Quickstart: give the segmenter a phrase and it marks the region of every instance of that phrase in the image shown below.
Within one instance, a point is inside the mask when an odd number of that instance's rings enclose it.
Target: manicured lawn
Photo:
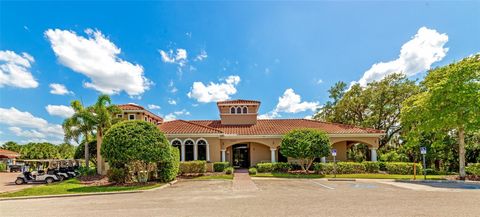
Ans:
[[[71,179],[63,182],[46,185],[37,186],[25,189],[15,192],[10,192],[0,194],[0,197],[9,197],[32,196],[50,195],[69,194],[87,193],[100,192],[110,192],[121,191],[140,190],[144,190],[153,188],[158,187],[165,183],[159,183],[143,185],[133,186],[89,186],[81,184],[77,179]]]
[[[386,174],[340,174],[335,177],[340,178],[348,178],[369,179],[413,179],[413,175],[406,175]],[[334,175],[304,174],[297,174],[277,173],[259,173],[256,175],[251,175],[254,177],[264,177],[285,178],[333,178]],[[441,175],[427,175],[427,179],[432,180],[440,180],[445,179],[445,176]],[[417,175],[416,178],[418,180],[422,180],[424,179],[423,175]]]
[[[220,180],[218,179],[223,180],[221,179],[226,180],[232,180],[233,178],[233,174],[229,175],[223,174],[219,175],[208,175],[196,177],[193,179],[198,180]]]

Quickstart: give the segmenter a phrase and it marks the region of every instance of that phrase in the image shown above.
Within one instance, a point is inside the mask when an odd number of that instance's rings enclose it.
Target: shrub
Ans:
[[[414,163],[398,162],[387,162],[385,163],[386,171],[390,174],[395,174],[408,175],[413,174],[413,168]],[[417,171],[416,173],[418,174],[422,174],[422,167],[418,162],[416,165]]]
[[[327,134],[321,131],[313,129],[297,129],[291,131],[283,136],[280,151],[282,155],[298,160],[304,172],[308,171],[315,158],[318,158],[330,155],[330,148],[331,146],[329,138]]]
[[[177,175],[179,172],[179,164],[180,164],[179,160],[180,156],[179,151],[177,148],[173,148],[172,151],[171,156],[171,160],[169,160],[162,162],[158,163],[157,167],[158,169],[158,177],[161,182],[169,182],[175,179]]]
[[[256,175],[257,173],[257,169],[253,167],[251,168],[249,168],[248,173],[249,171],[249,175]]]
[[[386,162],[380,162],[382,161],[378,162],[379,164],[379,170],[382,171],[386,171],[386,165],[385,167]]]
[[[271,163],[259,163],[256,165],[258,172],[262,173],[266,173],[274,171],[273,170],[273,164]]]
[[[6,171],[7,169],[7,165],[4,163],[0,162],[0,172]]]
[[[180,166],[179,168],[180,174],[198,173],[202,174],[206,172],[206,161],[200,161],[196,160],[198,161],[192,161],[180,162]]]
[[[362,162],[362,163],[365,167],[366,172],[369,173],[378,173],[380,169],[380,164],[379,162],[375,162],[365,161],[366,162]]]
[[[336,171],[337,169],[337,174],[353,174],[364,173],[366,172],[366,168],[364,164],[360,163],[352,162],[339,162],[338,161]]]
[[[398,153],[396,150],[392,150],[392,151],[387,152],[380,155],[379,160],[383,162],[406,162],[409,160],[407,155],[406,155],[402,153]]]
[[[111,168],[108,172],[107,176],[108,176],[109,181],[112,182],[122,184],[120,183],[125,183],[127,176],[126,172],[124,168]]]
[[[273,172],[283,173],[287,173],[290,169],[291,168],[291,164],[284,162],[278,162],[273,164]]]
[[[475,163],[473,164],[469,164],[465,169],[466,173],[470,175],[480,176],[480,163]]]
[[[228,167],[226,168],[225,169],[225,173],[229,175],[234,173],[234,168],[232,167]]]
[[[96,168],[92,167],[88,168],[84,167],[80,167],[77,169],[77,173],[78,172],[80,176],[91,176],[95,175],[97,171],[96,172]]]
[[[316,173],[321,174],[333,174],[334,170],[334,164],[332,163],[314,163],[314,169]]]
[[[224,172],[225,168],[227,168],[229,166],[229,162],[214,162],[213,165],[214,172]]]

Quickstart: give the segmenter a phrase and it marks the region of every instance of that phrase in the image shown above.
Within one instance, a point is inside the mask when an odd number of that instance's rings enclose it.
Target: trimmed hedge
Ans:
[[[120,184],[125,183],[127,178],[127,173],[125,170],[125,168],[117,168],[113,167],[112,169],[111,167],[107,174],[109,181],[112,182]]]
[[[180,174],[199,173],[202,174],[206,172],[206,161],[202,161],[196,160],[198,161],[192,161],[180,162],[179,171]]]
[[[413,168],[414,163],[398,162],[385,162],[385,166],[386,170],[389,174],[394,174],[409,175],[413,174]],[[421,164],[417,163],[416,166],[416,173],[418,174],[422,174],[422,168]]]
[[[158,177],[161,182],[169,182],[175,179],[177,175],[179,172],[179,168],[180,160],[179,162],[180,155],[179,151],[176,147],[172,149],[172,153],[171,155],[172,159],[169,161],[162,162],[157,164],[158,172]]]
[[[338,162],[336,166],[336,173],[339,174],[351,174],[366,173],[366,167],[363,163],[347,162]],[[332,174],[335,172],[335,168],[334,163],[315,163],[314,166],[315,171],[320,174]]]
[[[229,175],[234,173],[234,168],[232,167],[228,167],[226,168],[225,169],[225,173]]]
[[[273,172],[283,173],[287,173],[292,167],[293,166],[289,163],[285,162],[276,162],[278,163],[273,163]]]
[[[257,173],[257,169],[253,167],[251,168],[249,168],[248,173],[249,171],[249,175],[256,175]]]
[[[471,163],[473,164],[468,164],[468,165],[465,169],[466,173],[470,175],[480,176],[480,163]]]
[[[0,162],[0,172],[3,172],[7,170],[7,165],[4,163]]]
[[[378,173],[380,170],[380,163],[378,162],[374,162],[366,161],[361,163],[364,164],[365,168],[367,173]]]
[[[259,163],[255,166],[257,167],[257,171],[260,173],[267,173],[272,172],[274,167],[273,168],[273,163]]]
[[[334,172],[334,164],[332,163],[314,163],[314,165],[313,167],[315,172],[319,174],[333,174]]]
[[[229,162],[214,162],[213,164],[213,168],[214,172],[224,172],[225,168],[229,167]]]

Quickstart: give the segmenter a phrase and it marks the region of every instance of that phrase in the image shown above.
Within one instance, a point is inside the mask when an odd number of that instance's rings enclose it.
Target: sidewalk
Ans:
[[[248,175],[248,170],[244,169],[237,169],[239,170],[235,170],[233,182],[233,190],[236,191],[254,191],[258,190],[257,186],[255,184],[252,180],[249,174]]]

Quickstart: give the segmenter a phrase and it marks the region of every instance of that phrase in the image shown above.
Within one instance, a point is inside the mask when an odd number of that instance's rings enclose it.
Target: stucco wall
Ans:
[[[261,162],[271,162],[271,154],[270,147],[266,146],[262,144],[256,143],[250,143],[250,165],[253,166]]]

